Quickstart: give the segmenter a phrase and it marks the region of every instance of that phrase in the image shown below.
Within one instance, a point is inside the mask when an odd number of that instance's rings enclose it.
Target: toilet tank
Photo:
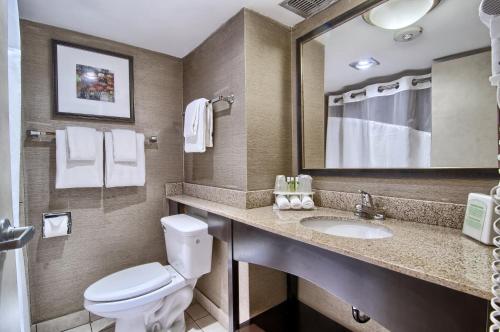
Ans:
[[[196,279],[211,271],[212,245],[213,238],[208,233],[208,227],[206,223],[200,220],[185,214],[180,214],[162,218],[161,223],[164,230],[168,263],[186,279]]]

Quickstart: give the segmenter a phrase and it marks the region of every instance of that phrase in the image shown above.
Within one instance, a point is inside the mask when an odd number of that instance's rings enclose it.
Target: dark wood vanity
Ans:
[[[198,216],[207,222],[210,234],[228,244],[229,331],[244,331],[250,324],[254,324],[267,331],[286,331],[285,327],[276,325],[281,321],[279,316],[285,313],[290,317],[296,317],[294,331],[347,331],[346,329],[297,301],[297,278],[303,278],[317,285],[363,311],[391,331],[419,332],[424,331],[487,331],[489,302],[484,298],[404,274],[351,257],[257,227],[211,212],[204,211],[199,204],[188,204],[181,199],[169,199],[170,214],[187,213]],[[238,309],[238,262],[246,262],[278,270],[287,273],[287,302],[240,325]],[[312,330],[310,324],[300,324],[313,316],[317,324]],[[275,315],[273,319],[267,319],[266,315]]]

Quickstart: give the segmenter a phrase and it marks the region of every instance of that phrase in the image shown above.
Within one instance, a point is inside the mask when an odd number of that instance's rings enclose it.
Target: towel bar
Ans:
[[[43,131],[30,129],[26,131],[26,136],[30,139],[34,140],[35,139],[39,139],[43,137],[49,137],[50,139],[54,139],[55,137],[55,132],[53,131]],[[158,143],[158,136],[149,136],[145,138],[147,139],[145,144],[153,144]]]

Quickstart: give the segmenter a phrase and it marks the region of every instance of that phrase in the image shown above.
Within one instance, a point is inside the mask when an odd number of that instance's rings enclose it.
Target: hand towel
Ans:
[[[207,122],[206,107],[208,100],[204,99],[198,99],[203,101],[202,107],[198,107],[198,120],[197,131],[195,135],[190,137],[185,137],[185,142],[184,149],[186,153],[202,153],[206,151],[207,139]]]
[[[70,188],[103,187],[103,143],[102,132],[95,131],[94,138],[89,141],[95,143],[96,157],[94,161],[72,161],[68,159],[67,134],[66,130],[56,130],[56,189]]]
[[[207,119],[206,130],[206,134],[205,141],[206,147],[213,147],[213,107],[212,103],[208,102],[206,104],[206,109],[205,111]]]
[[[137,162],[137,144],[136,133],[134,130],[116,129],[111,130],[113,141],[113,158],[114,162]]]
[[[306,195],[304,195],[304,197],[302,199],[302,207],[305,209],[313,209],[314,207],[314,202],[310,196]]]
[[[282,195],[277,195],[276,198],[276,203],[279,209],[282,210],[286,210],[290,209],[290,203],[286,196]]]
[[[105,147],[106,151],[105,164],[105,184],[107,188],[115,187],[138,186],[144,186],[145,182],[145,162],[144,139],[144,134],[136,134],[136,146],[137,160],[135,163],[115,162],[113,150],[113,136],[111,132],[105,132]]]
[[[68,148],[68,160],[75,161],[94,161],[96,158],[96,146],[94,138],[95,138],[96,131],[94,128],[78,127],[66,127],[66,133]]]
[[[302,207],[302,203],[299,197],[300,196],[294,195],[290,197],[290,204],[292,209],[301,209]]]
[[[203,113],[201,112],[205,107],[207,100],[202,98],[190,102],[186,108],[184,115],[184,137],[186,138],[195,136],[198,132],[200,117]]]

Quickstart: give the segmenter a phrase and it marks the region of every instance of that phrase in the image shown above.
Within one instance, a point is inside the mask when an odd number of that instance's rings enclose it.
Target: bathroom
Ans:
[[[0,68],[0,149],[2,153],[0,181],[0,332],[102,332],[345,331],[497,331],[500,327],[500,240],[495,222],[500,212],[499,170],[500,0],[403,0],[153,0],[140,9],[137,1],[0,0],[1,43]]]

